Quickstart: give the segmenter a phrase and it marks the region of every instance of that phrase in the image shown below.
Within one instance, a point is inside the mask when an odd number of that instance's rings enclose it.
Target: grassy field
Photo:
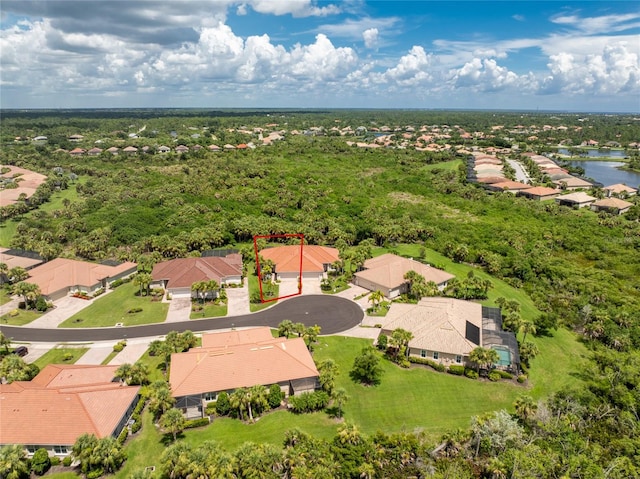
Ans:
[[[50,350],[34,362],[40,369],[49,364],[73,364],[88,351],[88,348],[78,348],[61,347]]]
[[[65,190],[54,192],[51,196],[50,200],[37,208],[38,211],[50,212],[63,207],[63,200],[67,199],[74,203],[78,198],[78,194],[75,185],[70,185],[70,187]],[[10,243],[16,232],[17,227],[21,220],[19,219],[12,219],[1,223],[0,224],[0,246],[5,247],[9,247]],[[28,216],[32,214],[31,211],[24,216]],[[77,181],[82,183],[82,180]]]
[[[35,310],[28,310],[18,309],[18,315],[12,316],[8,313],[0,317],[0,323],[9,325],[18,326],[22,326],[29,323],[42,316],[43,313],[39,312]]]
[[[0,305],[1,305],[5,304],[11,300],[11,297],[10,292],[3,288],[0,288]]]
[[[131,282],[123,284],[112,292],[96,299],[91,305],[67,319],[59,326],[70,328],[105,327],[113,326],[119,322],[127,326],[156,323],[165,321],[169,307],[167,303],[157,302],[152,302],[150,297],[144,297],[136,296],[137,289]],[[134,308],[142,308],[142,312],[134,313],[127,313]]]

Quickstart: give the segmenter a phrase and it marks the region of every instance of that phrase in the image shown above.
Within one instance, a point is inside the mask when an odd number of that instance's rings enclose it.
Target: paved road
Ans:
[[[516,180],[523,183],[529,183],[530,179],[528,174],[522,164],[518,161],[509,159],[507,160],[510,165],[515,171]]]
[[[67,328],[46,329],[30,328],[2,325],[0,329],[6,336],[16,341],[73,342],[115,340],[130,338],[162,336],[171,331],[180,331],[189,330],[197,332],[238,327],[263,326],[276,327],[281,321],[288,319],[294,322],[301,322],[308,326],[316,324],[321,327],[321,334],[335,334],[352,328],[360,324],[364,316],[362,309],[359,305],[347,299],[329,295],[307,295],[288,299],[260,312],[247,315],[168,323],[163,323],[140,326],[113,328],[87,328],[83,329]]]

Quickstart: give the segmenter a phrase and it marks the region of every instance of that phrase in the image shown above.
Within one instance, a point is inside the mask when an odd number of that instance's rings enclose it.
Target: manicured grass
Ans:
[[[0,317],[1,324],[4,324],[16,326],[21,326],[29,323],[42,316],[43,313],[37,311],[32,309],[30,310],[17,309],[18,313],[16,316],[12,316],[8,313]]]
[[[88,351],[88,348],[79,348],[59,347],[48,351],[34,362],[40,369],[44,368],[47,364],[73,364]],[[67,354],[71,355],[69,359],[65,360]]]
[[[0,288],[0,305],[6,304],[7,302],[11,301],[11,296],[9,292],[5,289],[4,288]]]
[[[149,370],[149,379],[151,383],[157,380],[164,380],[168,379],[163,375],[164,363],[164,358],[160,356],[150,356],[148,350],[147,350],[142,356],[139,360],[148,366]]]
[[[190,315],[190,319],[198,319],[214,317],[223,317],[227,315],[227,304],[217,304],[217,305],[212,302],[206,302],[203,309],[200,311],[191,311]]]
[[[380,386],[368,387],[355,383],[349,376],[353,361],[363,347],[372,342],[367,340],[336,336],[322,338],[313,356],[317,360],[331,358],[337,363],[340,373],[336,382],[337,386],[345,388],[350,399],[345,406],[345,419],[358,425],[364,433],[371,434],[379,430],[388,432],[422,430],[434,437],[459,427],[468,427],[471,416],[503,408],[510,409],[515,398],[527,389],[512,382],[491,383],[436,372],[426,367],[403,369],[387,360],[382,360],[384,371]]]
[[[223,448],[232,452],[245,442],[249,441],[257,443],[269,443],[277,445],[282,445],[286,431],[297,428],[315,437],[328,439],[334,436],[338,425],[336,421],[323,412],[308,414],[297,415],[285,410],[281,410],[261,416],[255,424],[246,424],[236,419],[224,418],[215,419],[211,425],[202,429],[184,431],[185,441],[194,446],[206,440],[217,440]]]
[[[108,365],[111,360],[119,353],[115,351],[112,351],[101,363],[101,365]]]
[[[116,478],[123,479],[128,479],[135,472],[150,466],[155,466],[157,471],[160,466],[160,459],[165,447],[162,442],[162,435],[154,426],[151,414],[145,410],[142,415],[143,428],[133,437],[124,444],[128,459],[123,466],[115,475]],[[153,477],[159,477],[157,474]]]
[[[120,322],[127,326],[156,323],[165,321],[169,307],[167,303],[158,302],[152,302],[151,297],[134,295],[139,290],[130,282],[121,285],[111,293],[101,296],[86,308],[72,316],[62,323],[60,327],[76,328],[99,327],[108,327]],[[134,308],[142,308],[141,312],[131,314],[126,312]]]
[[[249,288],[249,298],[251,299],[254,294],[259,294],[260,290],[257,276],[253,274],[248,274]],[[250,312],[256,312],[271,306],[277,304],[277,300],[264,303],[254,303],[250,302]],[[272,286],[273,297],[278,297],[279,291],[279,286],[277,283]],[[263,293],[265,286],[263,283]]]

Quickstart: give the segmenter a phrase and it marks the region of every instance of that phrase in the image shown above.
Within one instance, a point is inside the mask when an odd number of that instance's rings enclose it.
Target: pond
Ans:
[[[637,189],[640,184],[640,173],[628,171],[617,168],[626,164],[622,162],[608,161],[574,160],[570,162],[572,166],[577,166],[582,167],[585,171],[585,176],[592,178],[606,186],[614,184],[622,183]]]
[[[584,156],[593,158],[597,157],[618,158],[624,158],[627,156],[625,150],[617,150],[605,149],[601,150],[597,149],[580,149],[573,153],[576,156]],[[571,156],[571,152],[566,148],[558,148],[558,154]]]

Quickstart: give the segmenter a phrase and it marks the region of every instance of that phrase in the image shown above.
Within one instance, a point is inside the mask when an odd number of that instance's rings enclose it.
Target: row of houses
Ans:
[[[168,147],[164,145],[157,147],[144,146],[140,148],[133,146],[129,146],[121,148],[115,146],[105,149],[94,147],[90,149],[84,149],[79,147],[69,151],[61,149],[55,151],[59,153],[67,153],[72,156],[99,156],[106,153],[116,156],[121,154],[133,156],[140,153],[147,154],[151,154],[155,153],[162,154],[173,152],[177,154],[183,154],[191,151],[196,152],[205,149],[212,152],[218,152],[226,150],[247,149],[252,149],[256,146],[252,144],[237,144],[239,145],[226,144],[222,147],[212,144],[205,147],[199,144],[191,147],[184,145],[179,145],[173,148]]]

